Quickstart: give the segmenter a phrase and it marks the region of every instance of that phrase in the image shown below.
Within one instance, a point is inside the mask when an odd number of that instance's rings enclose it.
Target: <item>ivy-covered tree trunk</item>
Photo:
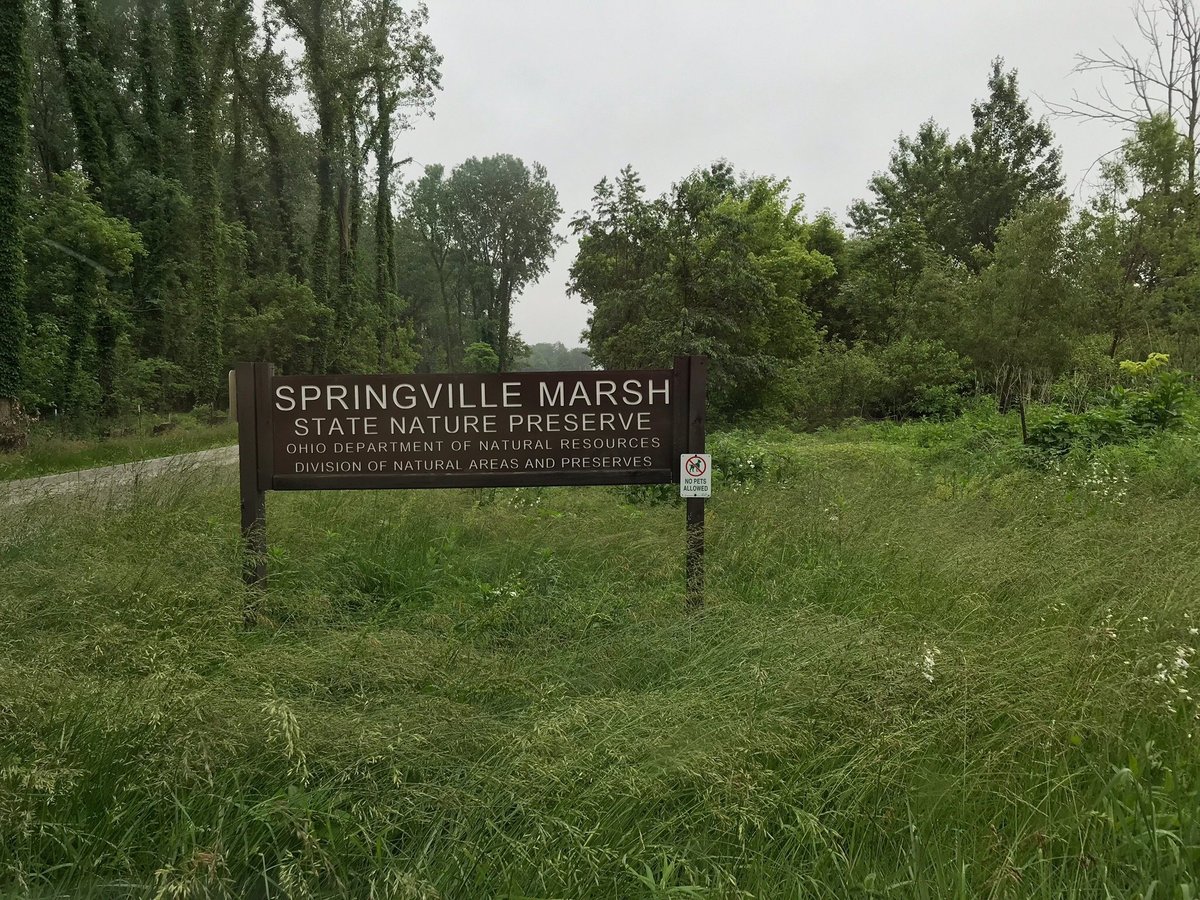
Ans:
[[[216,107],[221,95],[227,63],[238,23],[244,19],[245,0],[228,0],[222,11],[210,52],[208,71],[203,76],[198,57],[198,42],[187,0],[172,0],[172,15],[178,51],[185,57],[179,60],[188,94],[192,129],[192,176],[196,225],[197,265],[192,283],[191,297],[194,319],[192,328],[193,388],[198,401],[217,405],[223,394],[224,379],[221,369],[224,357],[222,342],[222,324],[224,292],[221,279],[220,212],[217,160]]]
[[[56,51],[63,73],[68,103],[77,138],[77,150],[80,163],[97,194],[102,196],[108,185],[109,166],[108,149],[92,103],[89,99],[91,90],[81,70],[82,58],[71,44],[61,0],[49,0],[51,28]]]
[[[143,116],[142,145],[143,157],[148,168],[153,174],[161,174],[163,169],[162,114],[158,79],[159,75],[155,58],[155,47],[158,39],[155,6],[152,0],[138,0],[137,14],[138,18],[137,62]]]
[[[19,210],[22,184],[25,177],[25,118],[28,72],[24,45],[27,17],[25,0],[6,0],[0,7],[0,97],[5,99],[0,105],[0,450],[13,449],[23,445],[27,431],[17,398],[22,385],[21,361],[26,329],[24,301],[23,258]]]
[[[250,203],[250,189],[247,182],[248,163],[246,133],[246,120],[244,108],[244,96],[240,86],[234,92],[229,112],[232,132],[231,184],[234,206],[238,219],[250,234],[253,229],[253,221]],[[258,256],[257,252],[252,251],[252,259]]]
[[[376,72],[376,97],[378,116],[376,148],[377,177],[374,231],[375,271],[374,298],[381,324],[378,335],[381,369],[385,363],[395,329],[394,317],[390,297],[392,286],[391,278],[394,255],[392,244],[393,226],[391,206],[392,137],[391,128],[391,101],[382,75]]]
[[[318,191],[318,203],[312,249],[311,270],[311,287],[316,301],[327,306],[330,300],[329,279],[330,232],[334,216],[334,185],[333,162],[335,143],[332,105],[328,98],[321,99],[323,91],[318,89],[318,128],[316,172]],[[318,366],[320,371],[327,371],[331,362],[330,346],[334,335],[333,329],[328,324],[320,336],[318,347]]]
[[[272,104],[269,83],[266,77],[261,77],[252,84],[246,77],[239,59],[235,59],[234,73],[240,91],[249,102],[251,112],[263,138],[270,195],[278,217],[279,238],[286,256],[285,269],[298,280],[304,278],[304,264],[296,233],[294,208],[288,190],[288,181],[278,113]]]
[[[343,144],[344,156],[339,171],[337,195],[338,253],[337,271],[338,283],[335,322],[336,328],[335,339],[337,346],[343,346],[354,327],[356,300],[354,278],[359,226],[359,206],[361,202],[360,147],[355,113],[357,106],[357,91],[352,89],[344,100],[343,118],[345,139]]]
[[[102,415],[111,416],[117,413],[116,380],[117,357],[116,352],[121,329],[121,323],[108,303],[101,303],[97,309],[93,331],[96,348],[96,371],[101,400],[100,411]]]
[[[75,266],[76,274],[69,319],[66,323],[66,349],[58,398],[59,412],[70,417],[86,412],[83,398],[87,392],[81,390],[84,372],[84,358],[87,353],[95,316],[96,299],[101,285],[98,274],[85,263],[77,262]]]

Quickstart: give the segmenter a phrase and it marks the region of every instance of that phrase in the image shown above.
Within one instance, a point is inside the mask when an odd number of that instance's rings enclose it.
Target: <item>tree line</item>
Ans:
[[[1023,417],[1028,400],[1056,401],[1072,412],[1109,399],[1127,375],[1120,362],[1163,353],[1176,368],[1194,371],[1200,356],[1200,204],[1195,175],[1197,106],[1169,91],[1138,114],[1121,118],[1128,131],[1118,150],[1097,162],[1094,195],[1074,204],[1065,192],[1060,153],[1046,118],[1034,116],[1015,73],[998,58],[991,64],[984,97],[971,105],[972,129],[958,138],[932,120],[897,140],[887,167],[870,179],[867,196],[851,204],[847,229],[826,212],[807,220],[786,179],[738,173],[727,160],[689,174],[661,196],[650,198],[633,168],[599,182],[590,208],[571,222],[581,244],[570,274],[570,290],[591,308],[587,336],[593,359],[605,366],[662,365],[679,352],[710,356],[712,401],[719,418],[818,425],[850,418],[954,414],[971,395],[990,394]],[[1191,43],[1192,74],[1200,74],[1200,41]],[[1088,116],[1103,105],[1066,106]],[[1174,54],[1153,52],[1151,58],[1172,59],[1187,52],[1182,46]],[[1180,0],[1163,0],[1174,11],[1191,8]]]
[[[512,328],[512,306],[524,286],[541,275],[558,241],[559,198],[543,167],[504,154],[465,160],[448,172],[438,164],[407,185],[399,178],[398,137],[430,110],[440,86],[441,57],[426,32],[428,11],[387,0],[177,0],[18,0],[3,10],[0,208],[5,218],[0,247],[0,395],[34,413],[84,420],[139,408],[171,409],[224,403],[226,369],[238,359],[271,359],[284,371],[400,371],[521,366],[529,352]]]
[[[1194,369],[1200,344],[1200,225],[1195,162],[1200,41],[1190,40],[1191,0],[1144,0],[1146,51],[1084,57],[1081,68],[1118,68],[1135,88],[1127,105],[1112,96],[1064,104],[1057,112],[1114,120],[1127,130],[1120,148],[1097,164],[1092,197],[1071,202],[1049,121],[1034,114],[1014,71],[993,60],[968,133],[957,137],[932,120],[898,139],[886,168],[875,174],[843,223],[828,212],[809,218],[787,178],[741,172],[724,159],[687,175],[653,198],[631,166],[598,183],[591,205],[568,222],[579,243],[566,290],[588,307],[587,350],[526,345],[512,327],[514,306],[563,241],[558,194],[545,167],[504,154],[430,166],[405,182],[400,136],[430,111],[440,88],[441,57],[427,34],[428,11],[386,0],[13,0],[0,10],[0,323],[0,426],[18,431],[19,409],[81,421],[130,412],[222,405],[227,366],[238,359],[270,359],[285,373],[657,366],[688,352],[711,357],[713,409],[718,418],[815,425],[852,416],[910,416],[952,412],[972,393],[994,393],[1005,409],[1038,397],[1077,407],[1120,378],[1119,360],[1168,352],[1174,365]]]

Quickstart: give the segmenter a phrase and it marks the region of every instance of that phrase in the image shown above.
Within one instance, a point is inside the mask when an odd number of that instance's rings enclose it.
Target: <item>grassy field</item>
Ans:
[[[133,422],[100,439],[65,435],[48,425],[35,425],[28,447],[23,452],[0,454],[0,482],[95,467],[112,465],[200,450],[236,443],[236,425],[231,422],[204,424],[187,415],[177,415],[166,432],[157,435],[152,432],[157,420]]]
[[[234,471],[141,485],[123,501],[0,508],[0,889],[16,896],[499,898],[1197,897],[1200,893],[1200,636],[1200,444],[1194,434],[1038,468],[1017,453],[1013,422],[982,417],[949,425],[869,426],[806,437],[727,435],[714,441],[720,477],[709,518],[708,606],[689,615],[682,603],[683,508],[619,488],[270,495],[271,577],[255,629],[243,630]]]

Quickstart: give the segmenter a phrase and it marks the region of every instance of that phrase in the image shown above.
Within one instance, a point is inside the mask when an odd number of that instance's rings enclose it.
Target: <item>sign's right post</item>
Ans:
[[[705,499],[690,496],[686,501],[686,570],[687,606],[695,610],[704,606]],[[687,430],[685,452],[703,454],[705,450],[707,359],[702,356],[690,356],[683,361],[687,367]],[[684,473],[680,472],[681,481]]]

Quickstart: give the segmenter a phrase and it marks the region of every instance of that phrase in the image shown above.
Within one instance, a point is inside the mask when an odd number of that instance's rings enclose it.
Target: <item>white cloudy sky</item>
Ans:
[[[998,54],[1019,71],[1023,91],[1057,101],[1090,90],[1097,81],[1072,73],[1075,53],[1139,41],[1128,0],[592,0],[429,0],[431,35],[446,59],[434,120],[421,120],[397,141],[396,155],[416,160],[401,173],[411,179],[425,163],[455,164],[468,157],[507,152],[546,164],[565,211],[561,234],[570,215],[588,205],[594,183],[631,162],[654,195],[691,170],[723,156],[748,172],[788,176],[812,213],[828,207],[840,218],[874,171],[885,167],[895,138],[931,116],[957,135],[969,129],[969,104],[984,94],[990,59]],[[516,326],[527,340],[578,343],[587,310],[565,292],[566,273],[576,248],[571,240],[560,249],[546,277],[525,292],[516,309]],[[1053,124],[1064,150],[1068,187],[1073,190],[1095,157],[1119,143],[1120,135],[1109,126],[1056,119]]]

